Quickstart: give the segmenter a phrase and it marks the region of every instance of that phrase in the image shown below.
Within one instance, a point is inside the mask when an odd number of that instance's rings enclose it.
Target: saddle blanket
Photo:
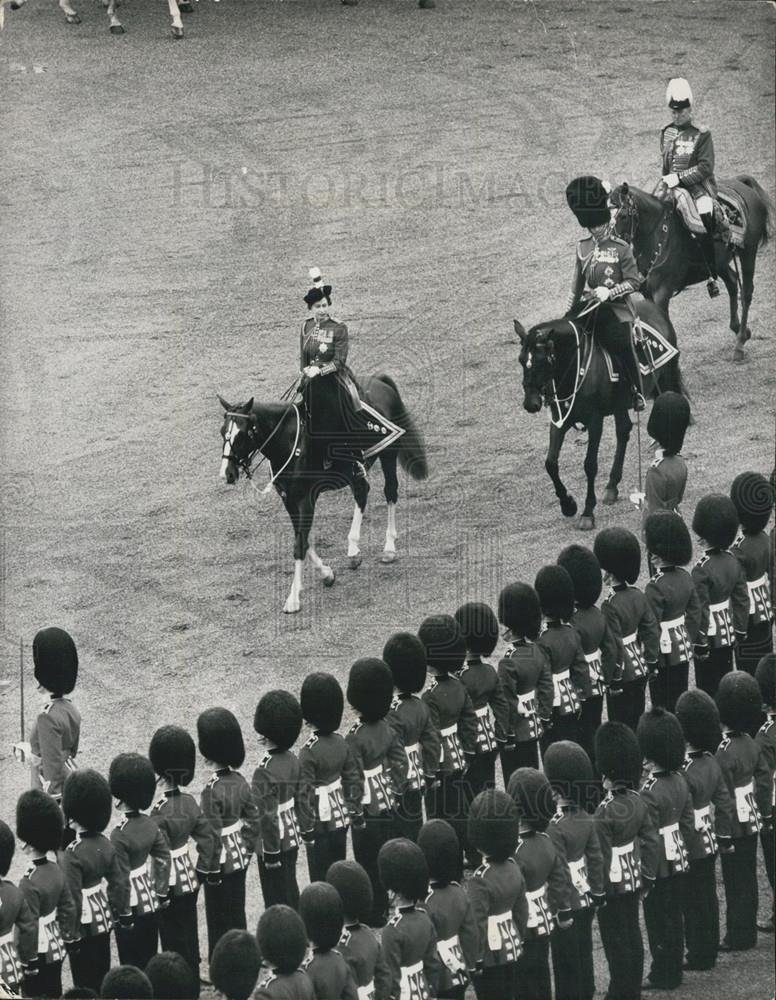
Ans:
[[[657,329],[640,318],[638,322],[642,336],[637,338],[634,345],[639,366],[642,377],[646,377],[665,365],[678,355],[678,349],[667,341],[663,334]],[[620,376],[608,351],[599,344],[604,357],[611,382],[619,382]]]
[[[715,223],[718,237],[725,243],[739,247],[743,246],[746,228],[746,207],[739,195],[730,187],[720,186],[718,193],[718,199],[715,203]],[[704,235],[706,231],[694,200],[689,192],[683,188],[675,188],[674,192],[675,206],[688,230],[695,235]]]
[[[349,455],[349,448],[355,445],[361,449],[365,460],[373,457],[392,445],[405,433],[405,429],[389,419],[361,397],[359,401],[360,409],[347,414],[346,446],[343,450],[344,455]],[[333,457],[337,457],[337,445],[333,441],[331,451]]]

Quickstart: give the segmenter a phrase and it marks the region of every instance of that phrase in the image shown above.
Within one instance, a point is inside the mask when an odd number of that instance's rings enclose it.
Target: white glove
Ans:
[[[662,179],[668,188],[673,188],[679,185],[679,179],[677,173],[671,173],[667,175],[664,175]]]
[[[314,365],[310,365],[303,369],[303,373],[310,379],[314,378],[320,374],[320,369]]]
[[[12,745],[13,753],[15,758],[18,762],[23,764],[28,763],[39,766],[41,758],[32,753],[30,741],[21,741]]]
[[[645,501],[645,493],[636,491],[630,494],[630,500],[634,505],[638,509],[642,509]]]
[[[605,286],[599,286],[594,289],[594,294],[598,301],[603,303],[610,299],[611,293],[609,288]]]

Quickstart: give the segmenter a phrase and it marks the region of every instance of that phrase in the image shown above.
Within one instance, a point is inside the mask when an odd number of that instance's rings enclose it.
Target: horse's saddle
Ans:
[[[658,329],[639,318],[636,325],[632,327],[633,347],[642,377],[646,377],[661,368],[679,354],[678,349],[668,341]],[[603,356],[610,382],[615,383],[620,381],[620,373],[609,351],[599,343],[597,345]]]
[[[727,245],[743,246],[747,223],[746,206],[735,190],[723,183],[719,185],[717,197],[714,201],[714,212],[715,238]],[[674,206],[686,228],[694,235],[705,235],[706,231],[694,200],[688,189],[676,187],[673,191]]]

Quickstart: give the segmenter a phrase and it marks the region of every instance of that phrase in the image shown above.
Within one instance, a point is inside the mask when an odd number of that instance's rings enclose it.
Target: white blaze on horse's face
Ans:
[[[240,430],[235,420],[232,418],[227,426],[224,436],[224,444],[220,474],[220,478],[226,479],[228,467],[234,442]]]

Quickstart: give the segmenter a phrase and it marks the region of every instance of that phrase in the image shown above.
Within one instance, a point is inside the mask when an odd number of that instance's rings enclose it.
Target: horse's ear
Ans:
[[[514,328],[515,332],[521,341],[521,342],[525,340],[526,332],[524,328],[520,322],[516,319],[513,320]]]
[[[250,413],[253,407],[254,403],[254,397],[251,397],[246,404],[245,403],[243,409],[246,414]]]
[[[223,397],[217,394],[217,399],[218,397],[219,402],[225,411],[231,411],[234,409],[232,405],[225,401]]]
[[[622,195],[627,195],[629,192],[629,186],[627,181],[623,181],[620,187]]]

